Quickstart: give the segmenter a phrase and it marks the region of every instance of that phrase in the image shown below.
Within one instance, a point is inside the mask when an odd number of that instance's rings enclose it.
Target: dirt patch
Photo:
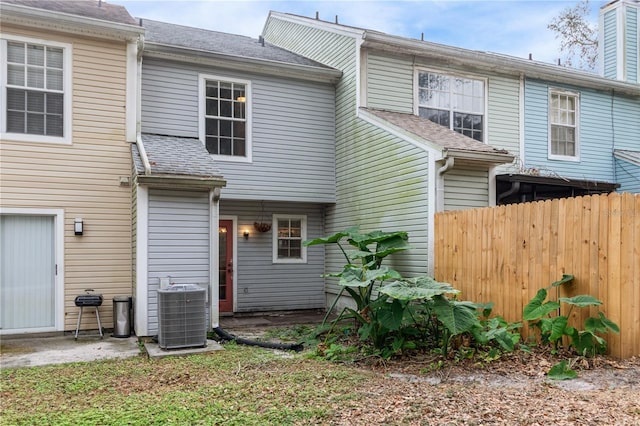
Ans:
[[[563,356],[578,373],[578,378],[564,381],[550,380],[545,373],[561,358],[542,349],[528,354],[519,352],[504,355],[498,360],[487,362],[469,359],[439,363],[439,358],[426,354],[418,354],[389,361],[371,358],[353,364],[354,368],[364,369],[375,373],[371,381],[367,382],[358,401],[338,407],[334,424],[343,425],[569,425],[640,425],[640,358],[621,360],[602,357],[586,360]],[[259,339],[264,330],[252,329],[237,333]]]

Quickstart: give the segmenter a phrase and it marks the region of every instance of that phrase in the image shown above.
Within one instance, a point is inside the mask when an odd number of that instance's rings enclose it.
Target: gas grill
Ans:
[[[80,308],[75,334],[75,340],[77,340],[82,317],[84,308],[87,307],[94,307],[98,324],[99,332],[101,339],[103,338],[103,332],[100,319],[99,312],[98,308],[102,305],[103,299],[102,295],[93,293],[94,289],[86,289],[86,294],[80,295],[76,297],[74,301],[76,306]]]

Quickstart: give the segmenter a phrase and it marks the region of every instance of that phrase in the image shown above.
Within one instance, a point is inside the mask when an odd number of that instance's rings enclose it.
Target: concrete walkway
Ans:
[[[182,356],[191,354],[212,352],[223,348],[216,342],[209,339],[207,347],[170,350],[163,350],[153,343],[146,343],[141,347],[137,337],[115,338],[106,333],[102,341],[99,336],[86,336],[80,335],[77,342],[72,334],[58,335],[46,337],[23,337],[3,336],[0,341],[0,369],[46,365],[132,357],[144,354],[154,358],[168,356]],[[251,338],[269,328],[282,328],[300,324],[320,324],[325,312],[314,310],[312,311],[301,311],[238,315],[220,318],[220,327],[237,336]]]

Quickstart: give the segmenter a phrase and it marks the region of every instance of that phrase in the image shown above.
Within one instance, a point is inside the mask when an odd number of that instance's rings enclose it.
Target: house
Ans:
[[[158,334],[158,290],[170,284],[197,284],[208,289],[210,325],[217,326],[219,316],[243,312],[325,308],[325,298],[323,286],[324,252],[322,247],[303,247],[302,241],[324,235],[324,212],[336,202],[335,159],[335,83],[342,75],[340,71],[272,45],[264,40],[141,19],[146,32],[141,71],[141,133],[136,144],[131,147],[134,161],[133,204],[135,328],[138,336]]]
[[[0,333],[7,334],[74,330],[78,314],[73,298],[91,288],[103,295],[105,301],[100,309],[103,326],[111,327],[111,296],[131,294],[131,231],[130,208],[131,142],[135,142],[135,103],[138,45],[143,31],[123,7],[92,1],[1,0],[0,5],[1,42],[0,156]],[[97,328],[96,318],[88,314],[83,320],[82,328]]]
[[[493,53],[472,51],[383,33],[285,13],[271,12],[262,33],[267,41],[343,71],[336,90],[336,204],[327,210],[326,229],[329,234],[358,223],[367,229],[401,229],[410,232],[413,250],[403,257],[396,257],[394,266],[407,275],[433,273],[433,216],[436,211],[488,206],[498,203],[540,198],[543,189],[551,188],[551,196],[601,192],[634,188],[624,181],[613,160],[634,161],[640,132],[639,85],[633,82],[618,81],[563,67]],[[579,98],[580,104],[578,122],[580,137],[575,155],[570,152],[567,129],[550,120],[551,111],[563,108],[563,120],[571,115],[569,104]],[[339,270],[342,261],[340,253],[327,251],[327,271]],[[336,288],[328,284],[328,293],[336,293]]]

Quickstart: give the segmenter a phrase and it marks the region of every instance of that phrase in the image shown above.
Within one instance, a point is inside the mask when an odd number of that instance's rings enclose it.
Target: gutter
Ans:
[[[444,153],[446,157],[454,157],[459,160],[465,160],[477,162],[483,162],[491,164],[498,164],[511,163],[515,156],[505,151],[503,152],[498,151],[496,152],[475,151],[447,148],[445,148]]]
[[[226,182],[221,176],[202,177],[167,175],[156,175],[152,176],[146,174],[138,177],[138,183],[147,185],[149,187],[179,189],[204,189],[211,190],[226,186]]]
[[[444,174],[453,168],[455,161],[454,157],[446,157],[445,164],[438,169],[436,173],[436,212],[443,211],[444,207],[444,195],[445,191],[444,182]]]
[[[448,63],[469,66],[470,64],[481,70],[517,76],[524,73],[526,77],[583,86],[603,90],[609,90],[613,89],[618,93],[622,93],[633,96],[640,96],[640,84],[629,83],[605,78],[598,75],[540,62],[536,62],[515,57],[495,53],[470,50],[431,42],[409,39],[376,32],[365,31],[363,47],[397,54],[400,53],[438,59]]]

